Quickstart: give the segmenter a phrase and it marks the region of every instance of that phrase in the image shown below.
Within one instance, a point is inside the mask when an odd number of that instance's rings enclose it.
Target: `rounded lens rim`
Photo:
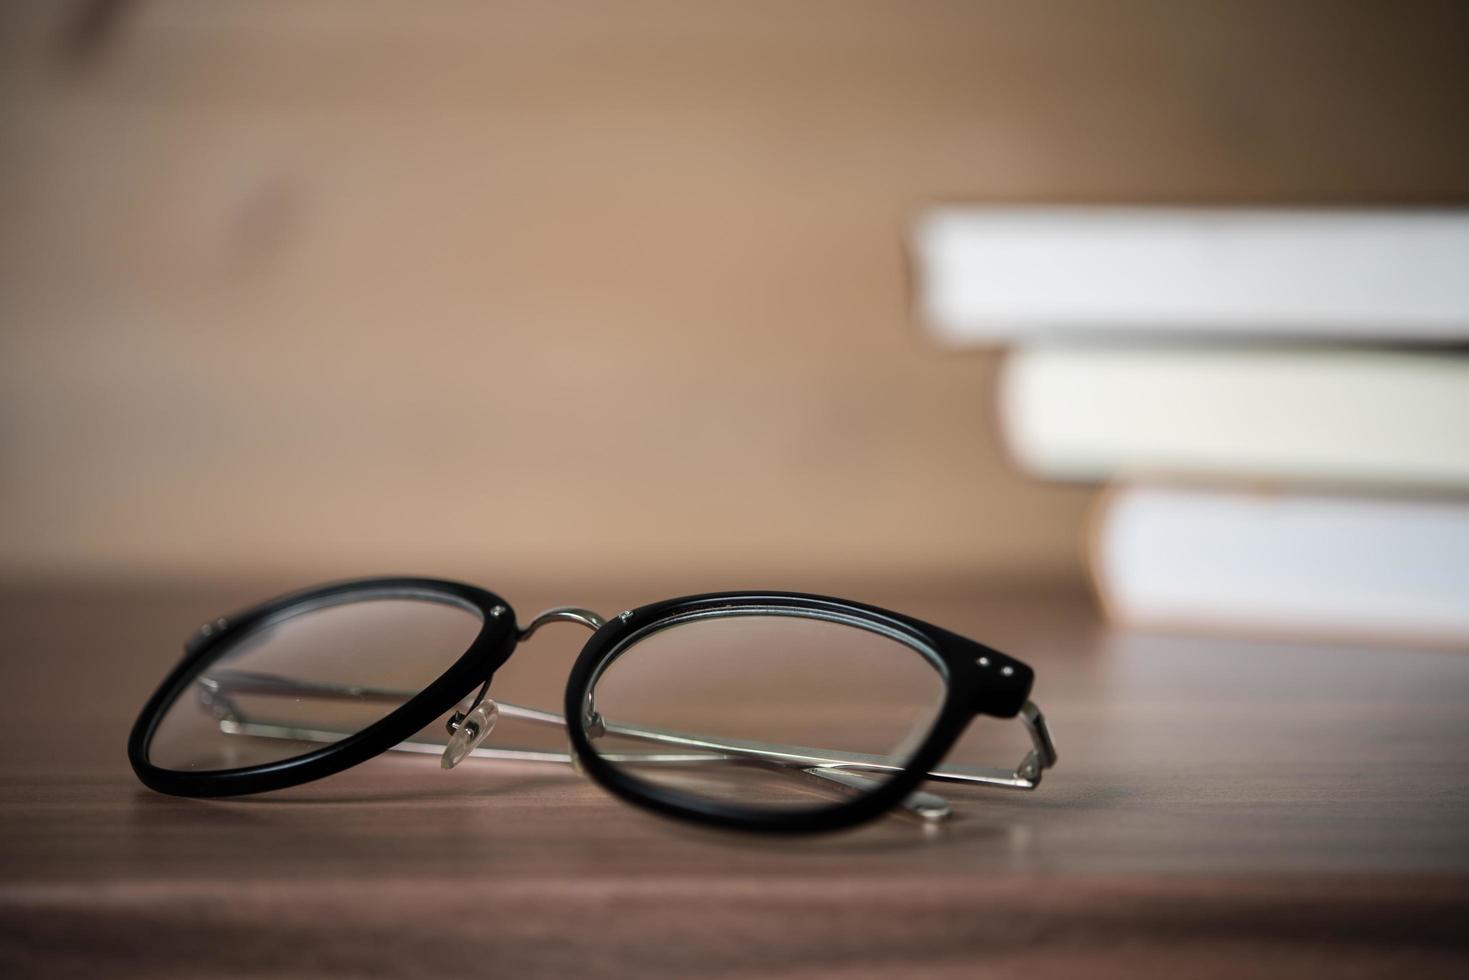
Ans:
[[[282,789],[336,774],[384,752],[421,730],[492,676],[514,650],[518,633],[513,610],[502,598],[482,588],[453,581],[413,577],[374,577],[330,583],[286,594],[204,626],[186,645],[184,657],[174,666],[142,708],[129,734],[128,758],[134,772],[147,787],[171,795],[197,797],[231,796]],[[477,611],[483,621],[475,638],[455,662],[416,695],[376,721],[342,740],[297,756],[253,766],[215,770],[187,771],[156,766],[147,753],[158,726],[179,695],[238,638],[261,626],[326,605],[370,600],[375,593],[390,597],[442,600]]]
[[[917,787],[953,745],[973,716],[982,710],[975,699],[977,651],[991,652],[989,648],[906,616],[872,606],[826,596],[786,592],[725,592],[682,597],[634,609],[614,617],[591,637],[573,667],[567,688],[565,706],[569,739],[584,772],[605,789],[629,803],[668,816],[726,828],[784,833],[807,833],[833,830],[864,823],[892,809]],[[928,731],[902,770],[868,793],[824,806],[801,809],[760,809],[724,804],[646,781],[602,758],[591,744],[582,705],[603,671],[637,640],[672,625],[706,615],[753,615],[763,608],[784,615],[843,621],[887,635],[931,659],[945,686],[944,700]]]

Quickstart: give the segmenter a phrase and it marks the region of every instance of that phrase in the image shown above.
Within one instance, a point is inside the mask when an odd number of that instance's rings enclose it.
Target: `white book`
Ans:
[[[1209,346],[1133,347],[1047,344],[1018,348],[1003,363],[999,387],[999,420],[1004,443],[1019,466],[1033,475],[1055,479],[1098,480],[1120,477],[1209,476],[1276,481],[1452,488],[1469,487],[1469,353],[1430,353],[1382,349]]]
[[[1096,510],[1090,541],[1090,562],[1094,583],[1110,618],[1124,626],[1375,639],[1442,644],[1469,644],[1469,502],[1256,493],[1160,486],[1134,486],[1110,492]]]
[[[1469,209],[1262,209],[1133,207],[953,206],[932,209],[920,217],[913,232],[918,310],[934,336],[950,344],[986,344],[1046,335],[1177,333],[1359,339],[1383,338],[1442,342],[1469,339]]]

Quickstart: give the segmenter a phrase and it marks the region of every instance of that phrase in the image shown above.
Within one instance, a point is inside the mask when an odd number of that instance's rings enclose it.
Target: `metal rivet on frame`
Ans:
[[[630,620],[633,614],[629,609],[618,614],[618,619],[623,622]]]
[[[977,664],[981,667],[988,667],[990,664],[990,659],[986,656],[982,656],[977,659]]]
[[[508,609],[503,605],[497,605],[489,610],[491,617],[498,617],[503,615]]]

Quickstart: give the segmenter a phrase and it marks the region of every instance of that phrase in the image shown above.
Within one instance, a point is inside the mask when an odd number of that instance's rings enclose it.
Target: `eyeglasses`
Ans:
[[[867,821],[895,807],[928,821],[949,816],[948,801],[918,788],[926,780],[1032,790],[1057,757],[1042,715],[1028,699],[1034,672],[1023,663],[978,643],[909,617],[845,600],[783,592],[732,592],[673,599],[625,611],[607,620],[588,610],[561,606],[543,613],[522,628],[505,600],[478,587],[434,579],[376,578],[321,586],[278,598],[202,627],[186,645],[184,657],[145,705],[129,737],[129,759],[141,782],[158,791],[181,796],[225,796],[277,790],[336,774],[391,749],[439,754],[445,769],[471,758],[571,763],[619,798],[666,815],[727,827],[788,832],[831,830]],[[488,696],[494,674],[541,626],[574,621],[594,631],[571,670],[562,714],[496,701]],[[976,715],[1021,719],[1033,746],[1014,770],[943,764],[943,758]],[[567,753],[482,745],[499,718],[565,729]]]

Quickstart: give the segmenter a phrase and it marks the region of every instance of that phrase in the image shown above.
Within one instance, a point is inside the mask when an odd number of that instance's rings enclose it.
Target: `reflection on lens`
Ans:
[[[375,593],[336,597],[289,610],[234,640],[211,661],[166,709],[147,751],[155,766],[176,770],[209,771],[267,764],[302,755],[355,733],[390,713],[441,675],[470,647],[483,625],[479,612],[449,595]]]
[[[938,718],[947,688],[937,663],[917,647],[855,619],[813,618],[767,610],[730,610],[678,622],[637,639],[611,659],[594,683],[583,724],[599,756],[640,781],[698,800],[744,809],[803,810],[829,807],[880,786],[906,764]]]

